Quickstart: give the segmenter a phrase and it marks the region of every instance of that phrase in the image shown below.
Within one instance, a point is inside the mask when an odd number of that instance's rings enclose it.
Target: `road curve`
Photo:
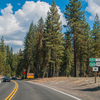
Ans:
[[[13,82],[4,82],[0,83],[0,100],[5,100],[13,90],[15,86],[15,83]]]
[[[38,85],[34,84],[19,80],[16,80],[16,83],[17,81],[19,87],[18,88],[17,92],[16,93],[11,100],[77,100],[71,97],[58,92],[48,88]],[[0,86],[0,100],[4,100],[12,91],[14,88],[14,83],[12,82],[4,82],[6,83],[1,83]],[[1,98],[1,94],[3,95]],[[1,91],[2,90],[4,91]]]

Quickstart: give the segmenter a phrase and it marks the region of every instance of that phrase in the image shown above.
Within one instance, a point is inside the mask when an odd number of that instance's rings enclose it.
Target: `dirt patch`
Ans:
[[[51,78],[43,78],[45,79],[41,78],[32,80],[27,80],[35,83],[37,83],[49,86],[55,88],[64,92],[66,92],[82,99],[83,100],[100,100],[100,94],[99,96],[100,92],[100,79],[98,76],[97,79],[97,83],[94,82],[94,77],[80,77],[82,78],[78,77],[74,78],[75,77],[55,77]]]
[[[4,75],[0,75],[0,78],[4,77],[2,76]]]

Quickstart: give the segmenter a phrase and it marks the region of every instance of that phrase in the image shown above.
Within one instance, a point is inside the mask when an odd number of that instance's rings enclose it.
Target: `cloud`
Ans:
[[[1,10],[1,11],[2,16],[0,16],[0,35],[10,35],[14,33],[14,32],[18,30],[22,30],[23,29],[19,26],[19,22],[17,22],[17,21],[13,14],[12,8],[13,8],[11,4],[7,4],[7,7]]]
[[[100,0],[92,0],[99,6],[100,6]]]
[[[4,41],[7,45],[8,44],[14,45],[21,46],[23,45],[23,41],[19,40],[6,40]]]
[[[16,3],[19,5],[20,5],[20,3]]]
[[[22,47],[21,46],[23,47],[23,45],[22,41],[24,41],[25,36],[28,31],[29,27],[31,22],[33,21],[34,24],[38,24],[37,23],[41,16],[45,21],[45,19],[47,16],[47,12],[48,12],[51,5],[48,4],[48,3],[41,1],[33,2],[35,1],[26,1],[24,5],[23,5],[21,9],[19,9],[13,13],[13,9],[12,11],[13,6],[10,3],[6,5],[8,6],[3,9],[1,9],[1,14],[3,15],[0,15],[0,38],[3,34],[5,41],[5,43],[11,45],[18,47],[18,46]],[[61,11],[59,7],[57,5],[58,11],[58,12],[61,16],[60,19],[62,22],[62,24],[66,24],[64,23],[66,22],[64,16],[63,18],[63,13],[61,13]],[[16,51],[14,48],[14,52]],[[20,3],[17,4],[20,5]]]
[[[88,3],[88,7],[86,7],[86,11],[88,11],[91,15],[89,18],[89,20],[94,20],[94,19],[96,15],[96,12],[100,17],[100,10],[99,12],[100,6],[100,0],[84,0]]]

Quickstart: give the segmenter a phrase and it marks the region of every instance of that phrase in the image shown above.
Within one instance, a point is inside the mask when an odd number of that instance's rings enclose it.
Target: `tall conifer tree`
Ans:
[[[69,27],[71,32],[70,32],[73,36],[74,51],[74,74],[75,78],[77,75],[77,71],[76,60],[77,60],[76,56],[77,50],[76,52],[77,44],[76,43],[78,35],[78,30],[79,32],[82,23],[84,19],[84,15],[82,14],[84,14],[81,10],[82,8],[80,0],[69,0],[69,4],[67,5],[66,6],[65,12],[64,12],[67,23],[67,27]]]
[[[61,28],[62,30],[61,26],[61,22],[59,22],[60,20],[60,15],[58,14],[58,10],[56,6],[55,1],[53,0],[53,2],[50,8],[50,12],[48,12],[46,22],[46,29],[47,37],[45,38],[46,42],[46,45],[49,49],[50,55],[51,57],[49,61],[50,63],[50,69],[51,67],[50,75],[52,78],[52,71],[54,71],[54,75],[55,77],[55,67],[56,67],[57,71],[58,69],[57,73],[59,70],[59,66],[58,66],[60,62],[61,62],[61,61],[60,57],[63,56],[63,52],[64,48],[62,45],[64,43],[62,39],[63,39],[63,34],[61,32]],[[54,69],[52,69],[52,65],[54,65],[54,68]],[[58,65],[56,66],[55,65],[55,63],[57,63],[56,65]]]

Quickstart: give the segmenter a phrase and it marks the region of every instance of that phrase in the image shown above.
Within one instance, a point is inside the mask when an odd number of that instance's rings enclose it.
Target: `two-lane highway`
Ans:
[[[14,90],[15,84],[14,82],[3,82],[1,83],[0,84],[0,100],[4,100],[10,95],[8,94],[12,94],[10,93]]]
[[[61,93],[48,88],[43,86],[38,85],[23,81],[19,80],[16,80],[16,81],[18,84],[18,89],[14,96],[13,96],[11,100],[82,100],[77,98],[76,99],[74,98]],[[13,82],[4,82],[0,84],[0,100],[5,100],[5,97],[6,99],[11,92],[12,92],[15,87],[15,83]]]

